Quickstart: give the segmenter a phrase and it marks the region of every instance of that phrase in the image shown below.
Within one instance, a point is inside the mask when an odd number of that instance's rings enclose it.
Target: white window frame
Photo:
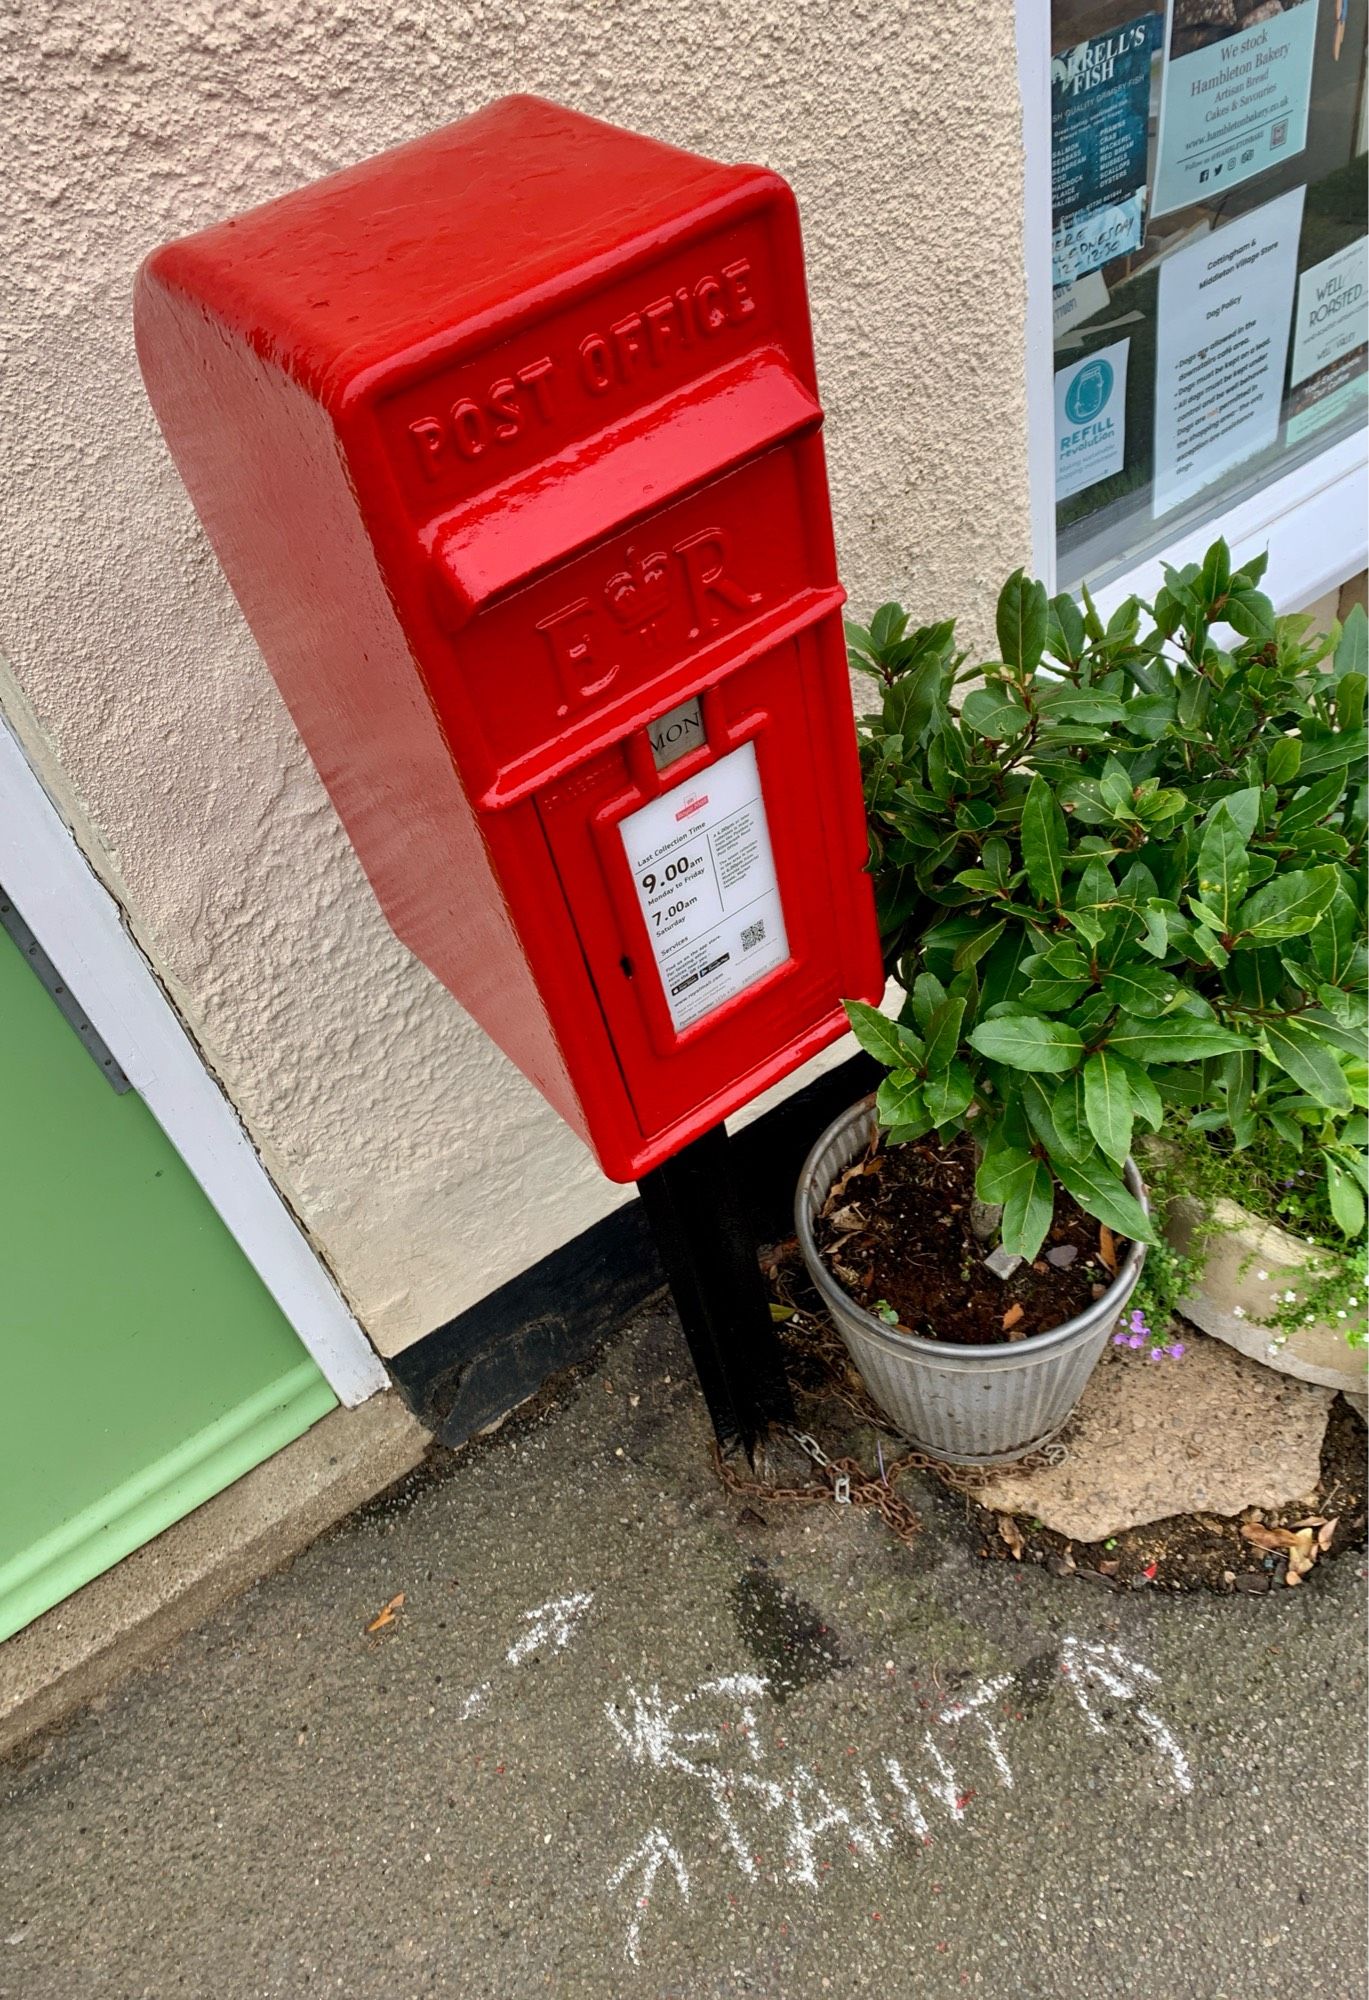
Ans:
[[[101,883],[29,764],[15,735],[0,716],[0,882],[100,1036],[268,1289],[342,1404],[353,1408],[389,1384],[382,1363],[277,1190],[231,1107],[122,921],[119,906]]]
[[[1204,525],[1182,531],[1163,551],[1141,560],[1093,594],[1105,615],[1130,593],[1149,600],[1162,583],[1162,563],[1181,564],[1199,558],[1218,533],[1225,535],[1236,562],[1267,551],[1270,567],[1265,583],[1279,612],[1309,604],[1369,565],[1369,517],[1364,500],[1369,468],[1369,426],[1219,512]],[[1015,0],[1018,67],[1023,123],[1024,166],[1028,454],[1033,568],[1053,594],[1057,588],[1055,516],[1054,358],[1051,239],[1050,0]]]

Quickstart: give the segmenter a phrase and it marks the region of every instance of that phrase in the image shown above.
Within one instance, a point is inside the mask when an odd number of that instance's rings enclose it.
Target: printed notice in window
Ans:
[[[1153,511],[1158,516],[1194,497],[1232,468],[1276,442],[1289,342],[1304,191],[1300,188],[1204,236],[1167,259],[1160,270],[1157,342]]]

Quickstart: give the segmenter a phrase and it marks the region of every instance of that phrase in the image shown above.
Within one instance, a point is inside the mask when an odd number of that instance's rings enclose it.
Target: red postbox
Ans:
[[[842,996],[877,997],[883,983],[870,886],[797,217],[791,191],[773,172],[717,164],[534,99],[509,98],[455,125],[154,253],[139,277],[137,347],[152,402],[195,505],[392,926],[585,1139],[613,1179],[639,1179],[843,1032]]]

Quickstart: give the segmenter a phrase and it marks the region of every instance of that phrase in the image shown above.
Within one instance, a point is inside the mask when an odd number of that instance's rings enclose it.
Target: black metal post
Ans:
[[[736,1180],[728,1135],[720,1124],[639,1181],[641,1195],[720,1446],[726,1455],[740,1444],[751,1460],[772,1425],[795,1423],[793,1401],[747,1214]]]

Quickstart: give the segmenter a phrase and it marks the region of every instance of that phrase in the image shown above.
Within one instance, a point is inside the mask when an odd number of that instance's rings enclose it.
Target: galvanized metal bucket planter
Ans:
[[[867,1149],[877,1130],[873,1096],[850,1108],[829,1126],[810,1153],[800,1178],[796,1203],[797,1234],[804,1261],[870,1393],[902,1433],[921,1450],[948,1463],[974,1465],[1012,1462],[1047,1443],[1066,1422],[1135,1288],[1147,1246],[1133,1242],[1114,1283],[1086,1311],[1056,1327],[1014,1343],[973,1345],[929,1340],[894,1329],[860,1307],[839,1284],[818,1251],[813,1226],[837,1177]],[[1133,1194],[1146,1206],[1145,1192],[1133,1162],[1128,1161],[1124,1175]]]

